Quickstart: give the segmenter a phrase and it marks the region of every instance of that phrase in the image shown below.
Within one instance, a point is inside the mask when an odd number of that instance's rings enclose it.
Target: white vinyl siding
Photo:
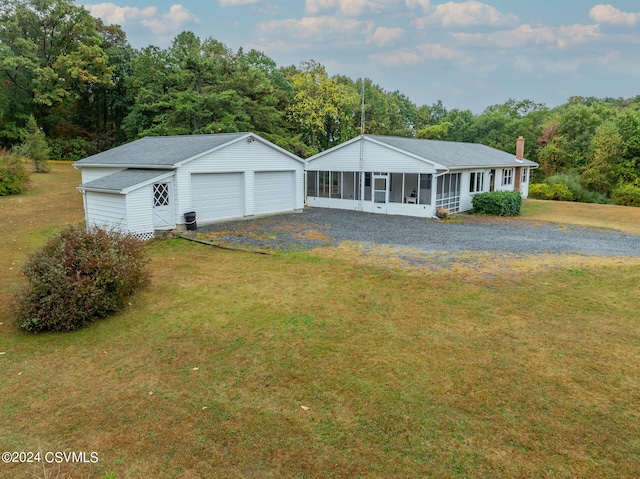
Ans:
[[[152,211],[152,185],[149,185],[130,192],[126,195],[127,200],[128,222],[128,230],[132,233],[152,233],[154,230]]]
[[[245,173],[245,177],[242,187],[242,216],[254,214],[255,205],[251,204],[254,199],[259,199],[252,190],[254,185],[253,172],[280,171],[296,171],[295,193],[296,199],[296,207],[301,209],[304,205],[304,163],[288,156],[282,152],[259,141],[249,142],[243,139],[180,166],[176,175],[177,179],[176,192],[178,204],[178,210],[182,213],[188,211],[197,211],[197,221],[201,222],[201,217],[198,211],[201,207],[196,196],[191,193],[191,177],[196,174],[217,173],[237,173],[241,171]]]
[[[364,159],[361,166],[360,161],[360,141],[355,142],[309,161],[308,169],[318,171],[367,171],[378,172],[391,171],[411,173],[436,173],[434,165],[418,159],[412,156],[390,148],[368,141],[364,142]]]
[[[295,171],[286,171],[282,172],[255,172],[255,203],[254,208],[255,214],[264,214],[291,211],[296,208],[295,193]]]
[[[113,167],[82,167],[81,170],[81,183],[87,183],[94,180],[110,175],[119,171],[123,170],[125,168]]]
[[[126,230],[128,226],[127,223],[127,210],[126,197],[123,195],[87,191],[85,194],[85,204],[87,223],[92,226],[97,226],[108,229],[115,229]]]
[[[196,221],[213,221],[244,216],[244,201],[245,193],[243,173],[224,173],[192,174],[191,179],[191,186],[193,209],[196,213]]]

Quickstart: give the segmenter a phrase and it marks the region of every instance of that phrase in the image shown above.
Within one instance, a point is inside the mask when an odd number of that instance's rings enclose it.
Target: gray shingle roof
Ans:
[[[437,163],[449,168],[482,167],[519,166],[538,167],[537,163],[527,160],[516,162],[514,155],[481,144],[397,137],[373,135],[366,135],[370,138],[420,157]]]
[[[125,169],[97,179],[81,184],[78,189],[104,190],[106,192],[120,192],[134,186],[154,179],[172,172],[167,170],[141,169]]]
[[[79,166],[104,165],[111,165],[160,167],[164,166],[171,167],[183,161],[223,145],[247,134],[246,133],[232,133],[197,135],[147,137],[117,147],[77,161],[75,165]]]

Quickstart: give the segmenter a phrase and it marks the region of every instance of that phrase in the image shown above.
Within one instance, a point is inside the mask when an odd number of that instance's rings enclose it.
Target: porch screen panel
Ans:
[[[432,174],[419,174],[419,204],[429,205],[431,204],[432,186]]]
[[[460,208],[460,195],[461,173],[457,173],[455,174],[448,174],[438,177],[437,184],[436,208],[446,208],[450,213],[458,212]]]
[[[330,189],[330,179],[328,171],[319,171],[318,174],[319,179],[318,196],[328,198]]]
[[[318,172],[314,171],[307,171],[307,197],[317,197],[317,180]]]
[[[342,184],[341,180],[342,174],[341,172],[331,172],[331,186],[330,197],[340,199],[342,198],[341,190],[342,188]]]
[[[418,201],[419,191],[419,174],[404,174],[404,196],[411,198],[416,198],[416,200],[411,200],[415,202]]]
[[[406,189],[402,187],[404,187],[404,173],[390,173],[389,178],[389,202],[394,203],[403,203],[403,189],[405,191],[404,196],[407,196]]]
[[[366,172],[364,173],[365,185],[364,200],[367,201],[371,201],[372,197],[372,187],[371,174],[370,172]]]
[[[357,187],[355,183],[355,176],[354,172],[343,172],[343,199],[357,199],[356,191]]]

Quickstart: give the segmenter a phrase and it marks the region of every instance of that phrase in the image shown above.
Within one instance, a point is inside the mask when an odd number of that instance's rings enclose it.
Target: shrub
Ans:
[[[131,236],[115,231],[69,225],[48,240],[42,248],[33,253],[21,269],[28,279],[28,285],[17,298],[16,313],[16,323],[22,329],[33,332],[46,331],[70,331],[79,329],[91,322],[104,317],[120,309],[128,296],[149,280],[147,261],[144,256],[143,243]]]
[[[520,192],[510,191],[499,191],[476,194],[473,198],[472,203],[475,213],[497,216],[517,216],[520,212],[522,204],[522,197]]]
[[[563,184],[571,193],[571,200],[565,200],[567,201],[590,202],[592,192],[590,192],[583,187],[580,182],[580,175],[577,173],[570,172],[568,173],[556,174],[545,179],[544,182],[552,187],[557,184]]]
[[[566,185],[562,183],[556,183],[551,185],[548,193],[548,199],[559,201],[572,201],[574,197],[572,193]]]
[[[613,191],[614,204],[618,205],[627,206],[631,206],[640,207],[640,187],[635,186],[630,184],[628,184]]]
[[[0,196],[4,196],[21,193],[24,189],[29,180],[29,176],[20,158],[3,150],[0,150]]]
[[[529,187],[529,197],[538,199],[565,201],[570,201],[574,198],[572,193],[565,184],[557,182],[551,185],[545,183],[531,184]]]
[[[549,185],[545,183],[530,183],[528,190],[528,197],[536,199],[546,199],[549,193],[550,189]]]

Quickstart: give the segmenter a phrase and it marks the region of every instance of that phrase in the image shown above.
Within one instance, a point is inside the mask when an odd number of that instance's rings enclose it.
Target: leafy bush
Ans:
[[[535,199],[547,199],[548,194],[549,196],[550,189],[549,185],[545,183],[530,183],[528,190],[528,197]]]
[[[55,159],[60,159],[72,161],[77,161],[94,154],[98,152],[98,151],[93,143],[83,138],[56,138],[49,141],[51,148],[51,157]]]
[[[499,191],[476,194],[473,198],[472,203],[475,213],[496,216],[517,216],[520,212],[522,204],[522,197],[520,192],[510,191]]]
[[[20,158],[11,154],[4,150],[0,150],[0,196],[4,196],[21,193],[24,189],[29,180],[29,176]]]
[[[564,201],[572,201],[574,198],[572,193],[564,183],[556,183],[552,185],[544,183],[539,183],[529,185],[529,197],[537,199]]]
[[[562,184],[571,192],[572,200],[582,202],[588,202],[590,192],[583,187],[580,182],[580,174],[570,172],[568,173],[556,174],[545,179],[544,182],[552,187],[557,184]]]
[[[620,188],[619,188],[613,192],[614,204],[619,205],[640,207],[640,187],[635,186],[630,184],[628,184]]]
[[[48,240],[42,248],[33,253],[21,269],[28,279],[28,286],[17,296],[16,322],[19,327],[30,332],[49,331],[70,331],[79,329],[91,322],[115,312],[123,306],[126,298],[148,281],[149,276],[142,242],[129,235],[114,231],[69,225]]]
[[[548,199],[559,201],[572,201],[574,198],[572,193],[567,186],[563,183],[558,182],[550,186],[549,197]]]

